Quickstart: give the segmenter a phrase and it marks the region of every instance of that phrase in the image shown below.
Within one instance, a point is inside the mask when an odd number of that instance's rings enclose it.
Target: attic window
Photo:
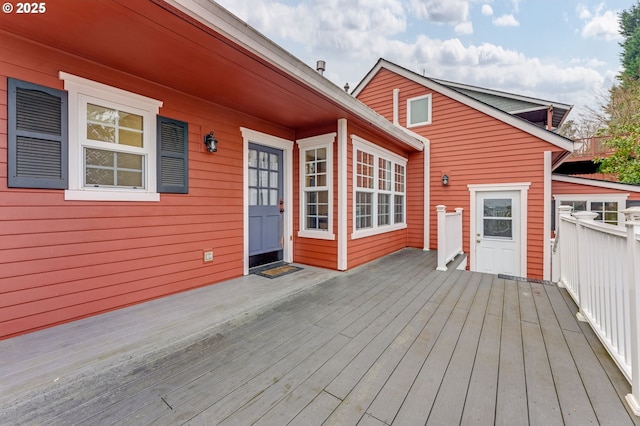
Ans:
[[[412,127],[431,124],[432,119],[431,114],[431,94],[407,99],[407,127]]]

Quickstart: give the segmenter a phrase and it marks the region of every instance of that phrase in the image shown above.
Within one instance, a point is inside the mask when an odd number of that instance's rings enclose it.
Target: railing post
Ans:
[[[442,271],[447,271],[446,262],[446,257],[447,253],[446,246],[446,205],[436,205],[437,217],[437,238],[438,242],[437,253],[437,270]]]
[[[557,285],[561,288],[565,288],[566,286],[562,281],[562,259],[560,250],[560,246],[562,242],[560,238],[561,233],[562,221],[561,217],[570,217],[573,207],[565,205],[562,205],[558,207],[559,214],[558,223],[556,223],[556,233],[555,238],[553,242],[552,257],[552,274],[557,277]],[[554,258],[559,260],[554,263],[553,260]],[[559,269],[556,272],[555,269]],[[555,264],[555,268],[553,267]]]
[[[640,327],[639,323],[640,319],[640,265],[637,265],[638,253],[638,245],[636,241],[636,235],[640,233],[640,208],[636,207],[632,207],[622,211],[625,214],[627,230],[627,259],[629,270],[628,277],[630,305],[631,363],[632,393],[626,395],[626,399],[631,409],[636,416],[640,416]]]
[[[575,212],[574,215],[578,220],[577,225],[577,231],[578,269],[578,288],[577,290],[579,303],[578,304],[579,311],[576,315],[577,319],[582,322],[588,321],[584,315],[583,308],[587,302],[585,299],[587,295],[587,287],[590,278],[584,264],[579,262],[583,258],[582,251],[586,245],[586,237],[584,227],[584,223],[593,222],[598,215],[597,213],[588,211]]]

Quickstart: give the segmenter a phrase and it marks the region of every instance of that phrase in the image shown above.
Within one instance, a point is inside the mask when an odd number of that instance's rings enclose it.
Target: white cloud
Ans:
[[[519,22],[518,21],[514,16],[510,14],[511,15],[503,15],[497,18],[496,18],[492,21],[494,25],[499,26],[510,26],[512,27],[519,26]]]
[[[467,21],[468,22],[463,22],[456,25],[454,28],[455,33],[461,35],[466,35],[473,34],[473,26],[471,22]]]
[[[272,40],[284,46],[296,56],[314,69],[316,59],[327,60],[327,69],[324,75],[340,87],[347,81],[353,88],[381,57],[413,71],[433,77],[535,97],[579,105],[588,105],[593,99],[593,94],[603,86],[606,76],[615,75],[618,70],[607,67],[595,59],[581,58],[565,64],[529,57],[519,51],[488,43],[465,44],[458,38],[444,39],[430,38],[423,34],[410,35],[406,31],[413,12],[403,0],[376,0],[357,2],[350,0],[331,0],[301,1],[296,5],[284,4],[282,0],[217,0]],[[474,29],[465,12],[459,11],[436,13],[434,8],[426,9],[435,5],[443,6],[445,2],[411,0],[416,4],[424,6],[425,17],[445,19],[453,25],[458,34],[468,34]],[[506,15],[503,22],[519,25],[514,15]],[[456,4],[468,4],[456,0]]]
[[[607,63],[598,59],[594,58],[573,58],[568,62],[571,64],[581,64],[591,68],[595,68],[602,67],[607,65]]]
[[[481,8],[481,13],[486,16],[490,16],[493,15],[493,8],[488,4],[483,4]]]
[[[617,40],[621,38],[619,31],[618,12],[613,10],[604,10],[604,4],[599,4],[594,11],[591,11],[583,5],[578,6],[577,10],[579,18],[585,22],[581,32],[582,38],[591,38],[605,40],[609,41],[613,40]]]
[[[433,22],[448,23],[457,24],[468,20],[469,10],[469,0],[410,0],[410,11],[418,18]]]
[[[592,14],[584,4],[580,4],[577,6],[578,18],[582,20],[586,20],[591,19],[593,15]]]

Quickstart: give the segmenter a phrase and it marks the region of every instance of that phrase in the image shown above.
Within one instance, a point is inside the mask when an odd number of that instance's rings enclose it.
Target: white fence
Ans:
[[[598,214],[590,212],[577,212],[571,217],[571,207],[561,205],[558,232],[558,244],[560,268],[560,278],[559,285],[565,287],[579,307],[578,319],[588,322],[596,333],[632,386],[632,393],[627,396],[627,400],[636,415],[640,415],[640,326],[639,322],[640,304],[640,211],[629,209],[624,212],[627,217],[626,229],[593,221]]]
[[[446,206],[442,205],[436,206],[437,216],[437,229],[438,243],[437,252],[438,264],[436,269],[442,271],[447,271],[446,265],[458,255],[463,253],[462,246],[462,220],[463,208],[456,208],[454,213],[446,213]]]

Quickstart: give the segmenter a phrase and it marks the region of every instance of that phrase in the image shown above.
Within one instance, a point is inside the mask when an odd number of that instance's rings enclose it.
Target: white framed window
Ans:
[[[69,188],[65,192],[65,199],[71,200],[150,201],[159,201],[160,197],[156,183],[156,117],[163,102],[62,72],[59,77],[64,81],[69,98]]]
[[[352,135],[353,147],[353,198],[354,202],[353,211],[353,232],[351,236],[354,239],[396,230],[406,228],[405,216],[406,212],[405,200],[406,194],[406,159],[371,143],[357,136]]]
[[[337,133],[331,133],[298,140],[300,172],[300,228],[298,232],[298,237],[334,240],[333,223],[333,145]]]
[[[432,120],[432,94],[411,98],[407,100],[407,128],[412,127],[431,124]]]
[[[627,199],[629,194],[563,194],[554,196],[556,203],[556,229],[558,222],[558,206],[567,205],[573,207],[572,212],[583,211],[591,211],[599,215],[593,220],[617,226],[624,226],[624,215],[620,212],[625,209]]]

